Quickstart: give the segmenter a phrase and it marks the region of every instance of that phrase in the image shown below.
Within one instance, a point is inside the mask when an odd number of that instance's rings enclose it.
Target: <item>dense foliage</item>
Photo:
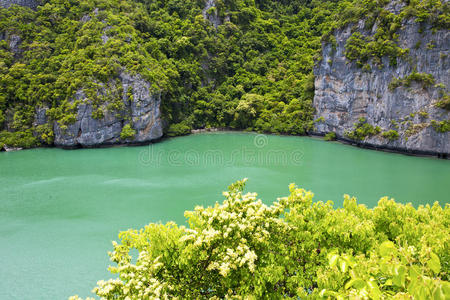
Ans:
[[[47,115],[50,121],[57,120],[62,127],[75,121],[78,101],[70,101],[77,90],[83,90],[90,100],[94,108],[98,108],[102,103],[108,102],[111,110],[121,109],[120,87],[109,89],[109,94],[98,93],[102,86],[114,86],[118,74],[123,68],[132,73],[138,72],[149,81],[164,85],[165,73],[161,70],[162,65],[156,62],[143,46],[143,33],[136,29],[142,18],[143,7],[132,1],[72,1],[47,1],[35,11],[23,7],[13,6],[8,9],[0,9],[0,32],[6,35],[7,39],[0,42],[0,55],[2,59],[0,65],[0,126],[11,131],[12,138],[21,146],[28,146],[39,143],[52,144],[52,126],[43,125],[34,128],[33,123],[36,109],[40,107],[48,107]],[[11,40],[20,38],[20,44],[11,50]],[[103,112],[95,109],[93,118],[103,118]],[[0,144],[6,140],[1,139]]]
[[[103,103],[108,103],[107,109],[114,111],[122,109],[120,84],[117,80],[118,74],[123,71],[140,74],[151,83],[153,88],[162,92],[164,117],[172,126],[169,130],[171,135],[184,134],[192,128],[213,127],[225,127],[297,134],[304,134],[312,125],[312,100],[314,91],[313,58],[320,48],[320,38],[327,30],[333,14],[341,4],[331,1],[292,1],[286,2],[229,0],[216,2],[216,7],[204,13],[205,1],[136,1],[102,0],[89,1],[51,0],[38,7],[37,11],[15,6],[8,9],[0,9],[0,31],[5,37],[0,43],[0,127],[10,132],[2,135],[0,142],[24,146],[52,142],[52,128],[41,129],[42,133],[32,128],[36,107],[47,107],[50,121],[57,120],[63,127],[75,121],[76,104],[71,101],[76,91],[83,90],[94,106],[93,118],[103,118]],[[216,29],[202,14],[216,15],[220,24]],[[20,36],[20,42],[14,50],[10,42]],[[105,87],[112,92],[106,94],[101,91]]]
[[[450,267],[450,207],[448,203],[443,209],[437,202],[432,206],[414,208],[410,204],[404,205],[386,197],[381,199],[376,207],[372,209],[357,204],[356,199],[345,196],[342,208],[334,209],[332,202],[313,202],[313,193],[290,185],[290,195],[267,206],[252,193],[243,194],[245,180],[232,184],[224,195],[225,201],[212,207],[196,207],[194,211],[186,212],[189,228],[171,223],[165,224],[151,224],[140,230],[128,230],[119,234],[120,242],[113,242],[114,251],[110,253],[111,260],[118,265],[109,268],[119,278],[99,282],[94,292],[105,299],[167,299],[175,297],[182,299],[277,299],[281,298],[308,299],[387,299],[446,299],[450,293],[449,273]],[[131,249],[138,249],[138,257],[131,257]]]
[[[399,46],[398,41],[398,32],[405,21],[412,18],[423,27],[429,23],[434,30],[450,27],[450,5],[444,1],[436,0],[415,0],[399,2],[392,2],[388,0],[372,1],[374,0],[365,0],[363,1],[358,1],[346,12],[353,13],[353,16],[341,19],[343,23],[356,22],[360,20],[364,20],[362,29],[355,30],[351,37],[346,41],[346,49],[345,56],[351,61],[355,61],[358,66],[362,67],[366,70],[370,70],[374,66],[380,68],[384,68],[383,58],[388,58],[389,65],[395,66],[399,58],[406,59],[410,49],[404,49]],[[399,7],[397,13],[389,10],[384,7],[389,4]],[[427,49],[434,46],[427,45]]]
[[[403,19],[414,18],[418,22],[429,23],[436,28],[448,28],[450,22],[448,2],[438,0],[407,0],[399,15],[392,14],[384,8],[388,0],[311,0],[276,1],[258,0],[215,0],[213,6],[206,10],[206,0],[135,0],[131,1],[109,0],[43,0],[36,11],[23,7],[13,6],[7,9],[0,8],[0,133],[0,148],[4,145],[28,147],[53,143],[53,122],[57,121],[62,129],[76,120],[77,106],[74,95],[82,90],[93,106],[92,118],[101,119],[107,110],[114,112],[123,109],[122,95],[130,95],[130,91],[123,91],[118,75],[122,72],[137,73],[152,84],[152,89],[162,94],[162,109],[168,135],[187,134],[192,128],[223,127],[278,133],[304,134],[313,128],[314,60],[320,59],[321,40],[333,42],[333,29],[365,19],[366,28],[376,24],[378,29],[373,36],[357,30],[347,42],[346,53],[348,59],[368,69],[373,65],[382,67],[382,57],[389,57],[391,65],[409,53],[397,45],[397,32]],[[48,124],[34,125],[36,110],[42,107],[47,109]]]

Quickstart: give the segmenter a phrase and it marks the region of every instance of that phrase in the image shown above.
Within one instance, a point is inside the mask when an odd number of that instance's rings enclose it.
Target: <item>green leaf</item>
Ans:
[[[320,298],[321,297],[325,297],[330,296],[338,297],[338,293],[337,292],[324,289],[319,293]]]
[[[329,262],[330,267],[334,267],[337,263],[337,259],[338,261],[339,255],[337,254],[333,254],[335,255],[330,255]]]
[[[409,284],[407,288],[407,289],[410,294],[414,294],[419,286],[418,281],[420,274],[421,276],[420,271],[417,266],[412,266],[409,270],[410,283]]]
[[[417,280],[418,278],[421,274],[420,268],[418,266],[414,265],[409,269],[409,274],[411,278],[411,280]]]
[[[361,279],[357,278],[359,279],[352,279],[345,285],[345,289],[350,289],[348,288],[354,287],[356,289],[361,289],[365,287],[366,285],[365,281]]]
[[[403,266],[397,266],[395,269],[395,273],[392,279],[392,281],[395,285],[400,287],[404,287],[406,274],[406,268]]]
[[[396,249],[394,243],[390,241],[386,241],[382,243],[379,248],[380,255],[384,257],[385,256],[387,256],[393,253]]]
[[[378,286],[373,278],[370,279],[372,280],[367,281],[367,285],[369,288],[369,295],[370,295],[372,299],[376,300],[381,298],[381,292]]]
[[[440,272],[441,266],[439,258],[437,255],[431,252],[430,255],[430,260],[427,261],[427,264],[430,269],[436,274],[437,274]]]
[[[433,294],[433,300],[445,300],[446,298],[445,299],[445,294],[442,288],[442,286],[438,286],[434,289]]]
[[[422,299],[425,300],[429,299],[429,292],[428,294],[427,290],[424,285],[418,285],[416,289],[414,294],[413,294],[415,299],[422,300]]]
[[[445,295],[450,295],[450,282],[446,281],[442,281],[441,283],[442,289]]]
[[[345,273],[347,269],[347,262],[344,260],[340,260],[340,268],[341,272]]]
[[[381,272],[385,273],[389,273],[390,272],[390,268],[391,266],[389,264],[385,263],[381,263],[380,268]]]

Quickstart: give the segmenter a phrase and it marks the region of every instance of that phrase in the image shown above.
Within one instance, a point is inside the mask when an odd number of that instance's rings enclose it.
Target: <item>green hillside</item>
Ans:
[[[120,96],[123,91],[117,77],[122,70],[139,74],[151,83],[153,89],[162,94],[162,110],[168,136],[189,133],[191,128],[221,127],[287,134],[306,134],[314,125],[312,104],[314,93],[313,65],[320,58],[321,38],[332,41],[332,29],[365,17],[386,20],[386,11],[381,8],[389,1],[360,0],[350,1],[268,1],[216,0],[214,6],[205,11],[205,1],[143,1],[96,0],[92,1],[56,0],[45,2],[34,11],[28,8],[15,6],[0,10],[0,31],[4,38],[0,43],[0,138],[0,144],[24,147],[53,144],[53,122],[57,120],[62,128],[75,121],[78,102],[72,100],[76,91],[83,90],[94,107],[93,117],[99,119],[103,117],[105,110],[118,111],[123,107]],[[407,1],[407,14],[401,17],[418,16],[423,23],[433,19],[438,26],[447,26],[449,21],[448,6],[433,0],[419,1]],[[387,55],[395,50],[395,27],[390,32],[380,35],[373,48],[365,49],[366,45],[355,42],[349,55],[355,60],[363,60],[372,55]],[[38,107],[47,107],[47,124],[33,125]],[[20,36],[20,45],[13,50],[10,40],[16,36]],[[106,87],[107,93],[98,92],[102,87]],[[392,40],[387,49],[383,42]],[[207,19],[213,19],[217,27]]]

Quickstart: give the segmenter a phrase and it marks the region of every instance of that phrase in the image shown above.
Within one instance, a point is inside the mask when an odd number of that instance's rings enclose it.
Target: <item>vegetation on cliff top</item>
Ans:
[[[450,293],[449,272],[450,248],[450,207],[447,203],[444,209],[437,203],[416,209],[409,204],[403,206],[384,196],[373,210],[357,203],[356,199],[346,195],[342,208],[334,209],[332,202],[314,202],[312,193],[291,185],[289,197],[280,198],[269,207],[256,198],[256,193],[243,194],[245,180],[232,184],[224,195],[225,201],[212,207],[196,207],[194,211],[185,212],[189,227],[179,226],[174,223],[163,224],[150,224],[139,230],[128,230],[119,234],[120,242],[113,242],[114,249],[110,254],[111,260],[116,264],[108,269],[119,278],[99,282],[94,292],[103,299],[170,299],[176,297],[183,299],[363,299],[446,299]],[[136,257],[129,252],[135,248],[138,253]]]

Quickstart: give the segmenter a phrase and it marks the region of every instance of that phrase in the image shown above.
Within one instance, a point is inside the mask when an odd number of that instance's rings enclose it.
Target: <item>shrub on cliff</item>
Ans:
[[[397,131],[395,130],[390,130],[385,132],[383,132],[382,135],[384,138],[390,139],[388,140],[392,141],[397,140],[399,137],[399,135]]]
[[[442,133],[449,132],[450,130],[450,120],[446,120],[442,121],[431,120],[431,124],[434,129],[438,132]]]
[[[334,132],[328,132],[326,135],[325,133],[324,140],[328,141],[332,141],[336,140],[336,133]]]
[[[407,76],[403,78],[393,78],[388,87],[391,91],[395,90],[397,87],[401,86],[410,87],[413,81],[421,84],[424,89],[434,84],[435,82],[433,75],[425,73],[419,73],[414,70],[412,73]]]
[[[432,206],[415,208],[410,205],[399,204],[384,197],[373,210],[357,204],[356,199],[345,196],[342,208],[334,209],[332,202],[313,202],[313,193],[290,185],[290,196],[279,199],[270,206],[257,199],[255,193],[243,193],[245,180],[232,184],[224,195],[225,201],[212,207],[196,207],[194,211],[186,212],[189,228],[171,223],[165,224],[151,224],[139,230],[128,230],[119,234],[120,242],[113,242],[114,249],[110,254],[111,260],[118,265],[108,269],[119,278],[99,282],[94,292],[103,299],[170,299],[176,297],[183,299],[278,299],[282,298],[307,299],[384,299],[388,298],[405,299],[443,299],[450,294],[449,276],[450,242],[450,207],[447,203],[444,209],[436,203]],[[138,256],[133,258],[129,252],[137,248]]]
[[[136,134],[136,130],[133,129],[130,124],[125,124],[127,125],[124,125],[120,134],[120,138],[123,140],[130,140],[134,139],[134,138]]]
[[[357,123],[354,123],[354,129],[345,133],[345,135],[349,138],[357,141],[361,141],[368,137],[378,134],[381,132],[381,128],[378,126],[374,126],[368,123],[366,119],[363,117],[359,119]]]

